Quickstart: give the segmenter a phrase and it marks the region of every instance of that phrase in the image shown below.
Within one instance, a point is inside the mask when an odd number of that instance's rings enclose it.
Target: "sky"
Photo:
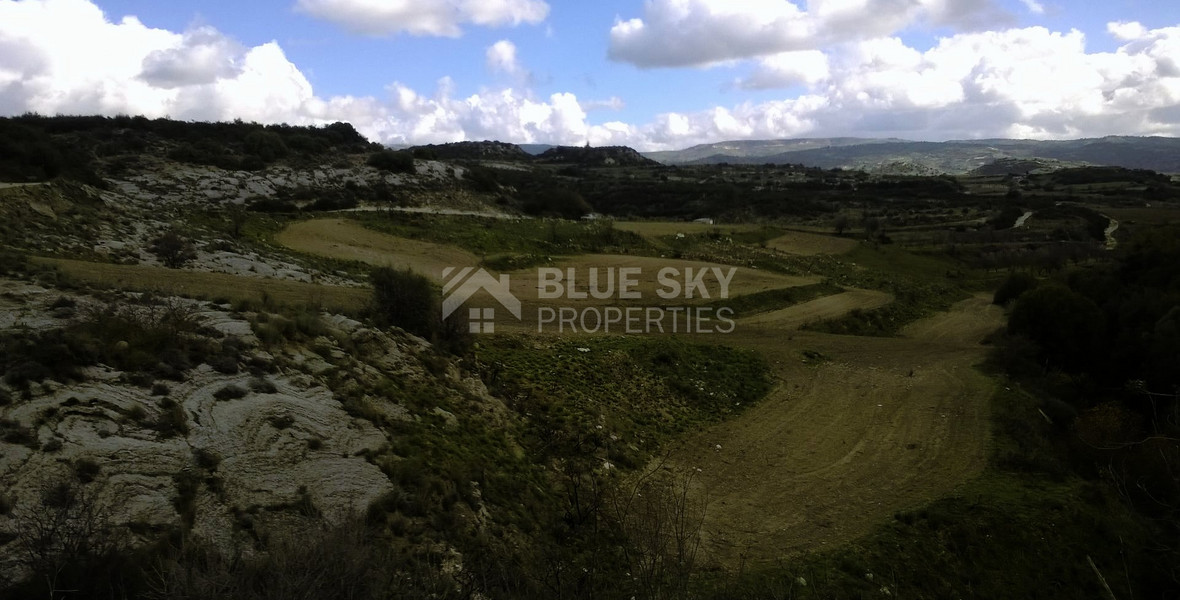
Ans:
[[[730,140],[854,136],[933,140],[992,138],[1062,139],[1111,135],[1180,135],[1180,2],[1139,0],[259,0],[0,0],[0,114],[125,114],[199,121],[240,119],[265,123],[318,124],[346,121],[371,140],[392,145],[492,139],[518,143],[626,145],[648,152]]]

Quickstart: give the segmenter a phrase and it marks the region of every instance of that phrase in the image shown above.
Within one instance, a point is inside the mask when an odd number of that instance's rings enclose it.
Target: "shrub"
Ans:
[[[218,454],[210,450],[203,448],[199,448],[194,451],[193,456],[198,467],[206,471],[213,472],[218,468],[222,459]]]
[[[374,308],[377,318],[382,324],[395,326],[427,339],[432,339],[439,329],[440,313],[440,299],[432,281],[425,276],[408,269],[403,270],[386,267],[374,269],[370,277],[374,288]]]
[[[244,149],[250,154],[255,156],[263,162],[268,163],[287,155],[289,151],[280,134],[268,131],[254,131],[246,136],[244,140]]]
[[[214,370],[222,374],[233,375],[239,373],[239,364],[236,356],[223,354],[212,358],[207,362]]]
[[[1020,272],[1013,272],[1003,281],[993,296],[993,303],[1001,306],[1015,300],[1024,293],[1034,288],[1037,284],[1037,279],[1028,273]]]
[[[140,404],[134,404],[125,411],[125,414],[128,418],[137,423],[143,421],[146,417],[146,411]]]
[[[578,191],[566,189],[554,189],[534,192],[524,200],[523,208],[526,213],[537,216],[551,216],[575,219],[592,212],[594,210]]]
[[[83,483],[88,483],[93,481],[101,471],[101,467],[97,462],[90,458],[81,458],[76,461],[74,465],[74,473],[78,480]]]
[[[370,166],[385,171],[396,173],[409,173],[414,171],[414,156],[409,152],[384,149],[370,155],[366,162]]]
[[[264,377],[255,377],[250,380],[249,385],[250,390],[257,393],[268,394],[272,394],[277,392],[277,388],[273,382]]]
[[[170,268],[179,268],[196,257],[196,252],[190,241],[180,235],[174,230],[169,230],[156,238],[149,247],[150,251],[158,257],[164,265]]]
[[[1051,362],[1069,369],[1079,369],[1095,362],[1097,356],[1103,355],[1099,350],[1098,345],[1105,328],[1105,319],[1101,310],[1093,301],[1061,285],[1052,284],[1040,286],[1020,296],[1013,308],[1008,327],[1010,333],[1028,336],[1041,347],[1045,358]]]
[[[163,410],[160,415],[154,423],[152,427],[159,433],[162,438],[169,438],[178,435],[187,435],[189,430],[187,422],[187,414],[183,407],[171,400],[166,398],[161,401],[160,405]]]
[[[221,400],[239,399],[244,397],[248,394],[247,390],[235,384],[229,384],[213,393],[214,399]]]

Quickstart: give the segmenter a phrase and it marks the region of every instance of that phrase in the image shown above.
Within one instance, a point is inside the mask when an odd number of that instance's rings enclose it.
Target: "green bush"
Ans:
[[[265,163],[272,162],[287,155],[289,151],[281,136],[271,131],[256,131],[247,135],[244,140],[244,147],[246,152],[257,157]]]
[[[196,252],[190,241],[180,235],[174,230],[169,230],[155,239],[148,249],[159,258],[164,265],[170,268],[179,268],[196,257]]]
[[[374,291],[373,303],[374,315],[381,324],[395,326],[427,339],[432,339],[437,331],[441,311],[439,295],[430,279],[409,269],[395,269],[387,267],[374,269],[370,276]]]
[[[1028,291],[1037,286],[1037,280],[1032,275],[1024,272],[1013,272],[1003,281],[993,296],[993,304],[999,305],[1003,306],[1015,300]]]
[[[1036,342],[1043,349],[1043,357],[1055,365],[1073,369],[1091,364],[1096,356],[1103,356],[1098,347],[1105,331],[1105,317],[1101,310],[1093,301],[1057,283],[1040,286],[1020,296],[1013,307],[1008,326],[1010,332],[1017,335],[1024,335]]]
[[[94,480],[101,471],[101,467],[97,462],[90,458],[79,458],[74,465],[74,473],[78,480],[83,483],[88,483]]]
[[[431,341],[441,348],[456,354],[463,354],[471,349],[472,337],[466,323],[455,314],[446,320],[442,319],[440,295],[430,279],[409,269],[402,270],[385,267],[374,269],[370,277],[374,290],[371,312],[377,322],[386,326],[395,326]]]
[[[235,384],[229,384],[214,392],[213,397],[218,400],[223,400],[239,399],[245,397],[249,392],[244,388]]]
[[[410,152],[384,149],[370,155],[366,162],[370,166],[385,171],[396,173],[410,173],[414,172],[414,157]]]
[[[171,400],[166,398],[160,401],[162,412],[152,425],[152,428],[156,430],[160,437],[165,439],[179,435],[187,435],[189,430],[187,420],[187,414],[182,406]]]

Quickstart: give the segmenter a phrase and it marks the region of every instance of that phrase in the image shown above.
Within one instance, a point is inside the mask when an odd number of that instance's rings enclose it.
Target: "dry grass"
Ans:
[[[435,280],[440,280],[442,271],[445,267],[475,265],[480,259],[473,254],[455,247],[397,237],[370,230],[355,222],[345,219],[317,219],[293,224],[276,236],[275,241],[294,250],[336,259],[357,261],[376,266],[386,266],[403,269],[410,268]]]
[[[716,230],[726,234],[739,232],[756,231],[760,229],[759,225],[745,224],[732,224],[712,225],[700,223],[684,222],[638,221],[615,221],[614,227],[620,230],[634,232],[649,238],[672,235],[683,233],[687,235],[706,233]]]
[[[807,256],[822,254],[844,254],[856,248],[859,242],[855,239],[793,231],[767,242],[769,247],[793,254]]]
[[[292,281],[246,277],[227,274],[198,272],[140,265],[121,265],[52,258],[37,257],[34,262],[53,267],[72,280],[94,286],[208,299],[221,298],[233,301],[267,302],[291,306],[312,305],[331,310],[352,313],[359,311],[370,298],[369,289],[321,285]]]

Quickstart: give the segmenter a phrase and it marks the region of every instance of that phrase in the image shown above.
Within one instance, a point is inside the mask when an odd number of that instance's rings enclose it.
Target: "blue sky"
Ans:
[[[266,122],[321,123],[346,119],[373,140],[394,144],[496,138],[514,142],[626,144],[643,149],[664,149],[725,140],[850,135],[938,139],[989,137],[1065,138],[1117,134],[1180,135],[1180,4],[1129,0],[1098,2],[1031,0],[611,0],[587,3],[549,0],[256,0],[245,1],[71,0],[0,0],[0,113],[130,113],[198,120],[241,118]]]

